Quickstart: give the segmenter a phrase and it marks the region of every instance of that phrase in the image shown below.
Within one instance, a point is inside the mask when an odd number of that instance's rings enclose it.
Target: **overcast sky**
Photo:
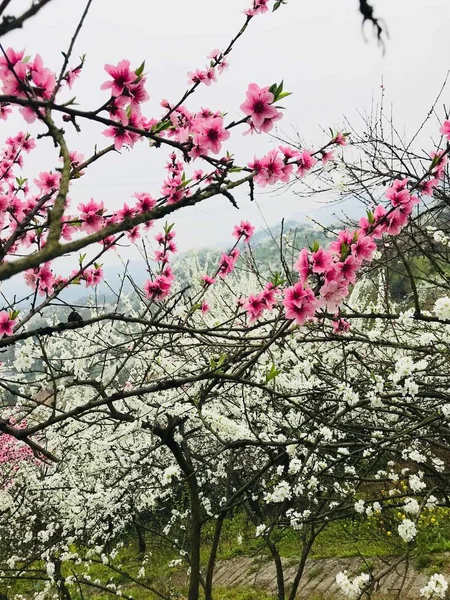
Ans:
[[[257,16],[230,56],[231,66],[211,88],[203,86],[186,105],[193,111],[203,106],[228,112],[230,119],[242,116],[239,109],[250,81],[263,86],[284,80],[286,89],[294,94],[284,101],[286,110],[279,129],[289,135],[296,129],[312,148],[323,141],[322,129],[341,126],[344,115],[357,125],[359,112],[369,111],[373,99],[378,100],[383,77],[387,103],[393,103],[397,128],[412,131],[429,109],[449,67],[450,6],[448,0],[372,0],[377,14],[385,20],[390,35],[384,57],[370,27],[366,27],[367,43],[363,38],[357,0],[291,0],[276,13]],[[205,67],[207,54],[214,48],[223,49],[242,24],[244,16],[241,11],[249,6],[251,0],[95,0],[76,46],[75,55],[87,54],[86,66],[73,91],[83,109],[98,107],[108,96],[98,88],[108,78],[102,66],[126,58],[136,67],[146,59],[147,88],[152,100],[142,108],[146,117],[159,117],[162,113],[159,103],[162,98],[175,102],[186,88],[187,71]],[[313,211],[313,201],[301,200],[290,193],[275,198],[270,192],[259,196],[257,203],[249,204],[246,190],[237,194],[241,207],[240,214],[221,197],[185,211],[176,220],[180,250],[227,240],[235,222],[247,217],[258,226],[263,226],[262,212],[269,225],[291,215]],[[110,156],[92,166],[84,177],[73,185],[71,192],[74,204],[93,197],[111,206],[119,206],[130,199],[134,191],[147,191],[158,197],[167,151],[150,149],[146,143],[138,143],[133,151]],[[41,53],[46,65],[58,71],[62,51],[66,48],[85,3],[81,1],[53,0],[38,16],[27,23],[24,29],[9,34],[3,44],[20,48],[26,47],[27,54]],[[241,163],[266,152],[271,144],[267,136],[243,136],[236,130],[227,145]],[[69,134],[70,146],[88,156],[96,143],[100,148],[109,141],[100,134],[104,128],[87,124],[80,135]],[[54,167],[56,154],[47,140],[27,163],[34,173]],[[5,133],[11,133],[27,124],[16,119],[1,125]],[[29,0],[13,0],[8,10],[29,6]]]

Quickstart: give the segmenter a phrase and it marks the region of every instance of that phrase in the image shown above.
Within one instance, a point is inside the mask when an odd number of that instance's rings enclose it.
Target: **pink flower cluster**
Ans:
[[[192,113],[182,105],[173,110],[170,116],[171,126],[167,133],[168,137],[172,137],[179,143],[186,144],[190,156],[194,159],[203,155],[207,156],[211,153],[216,155],[221,152],[223,142],[229,139],[231,133],[225,128],[223,118],[220,112],[213,112],[205,107],[196,113]]]
[[[152,279],[147,281],[144,285],[144,291],[147,297],[153,300],[164,300],[169,294],[174,281],[173,271],[169,265],[169,253],[177,253],[177,248],[174,241],[175,234],[171,226],[166,225],[164,229],[164,233],[159,233],[154,237],[161,248],[155,251],[155,259],[159,264],[159,273]]]
[[[53,294],[55,286],[59,283],[54,274],[51,268],[51,263],[45,263],[39,267],[25,271],[24,277],[25,281],[33,290],[37,290],[39,295],[49,295]]]
[[[17,176],[16,167],[22,168],[23,164],[23,152],[29,152],[34,149],[36,145],[34,140],[27,134],[20,132],[15,137],[9,137],[6,141],[6,147],[0,156],[0,226],[2,229],[2,234],[10,236],[17,228],[18,224],[28,211],[33,208],[38,198],[27,198],[29,191],[28,181]],[[26,234],[22,234],[21,240],[29,239]],[[17,248],[16,244],[11,249],[12,252]],[[23,200],[18,196],[23,194]]]
[[[268,282],[260,293],[254,295],[250,295],[243,303],[243,307],[246,311],[250,322],[254,322],[267,310],[269,311],[273,309],[277,301],[277,294],[279,293],[279,289],[274,286],[271,282]]]
[[[12,314],[6,311],[2,311],[0,314],[0,337],[13,335],[13,329],[17,321],[14,319]]]
[[[318,162],[308,151],[304,150],[301,152],[290,147],[280,146],[280,148],[269,151],[267,155],[259,159],[255,157],[254,161],[248,164],[249,168],[256,173],[254,179],[255,183],[262,187],[269,185],[273,185],[280,182],[285,183],[289,182],[295,166],[297,168],[296,175],[302,177]]]
[[[217,81],[217,73],[220,74],[229,66],[229,64],[224,55],[219,49],[213,49],[208,56],[210,63],[204,70],[198,69],[192,72],[188,72],[188,84],[198,85],[198,84],[202,83],[208,86]]]
[[[105,82],[101,85],[101,90],[111,90],[111,98],[107,107],[111,119],[117,121],[117,126],[111,126],[104,131],[105,136],[113,138],[116,151],[120,150],[124,144],[132,147],[140,137],[138,133],[124,129],[123,125],[149,130],[156,122],[148,121],[141,115],[141,104],[148,100],[149,96],[145,89],[146,77],[142,76],[143,65],[137,69],[131,69],[129,60],[122,60],[116,66],[107,63],[104,68],[112,79]]]
[[[23,461],[36,460],[30,447],[22,442],[18,441],[15,437],[5,433],[0,435],[0,472],[1,476],[0,485],[0,489],[7,490],[13,483],[12,477]],[[27,425],[26,421],[17,424],[14,419],[10,417],[9,424],[17,429],[24,429]]]
[[[299,281],[284,290],[283,305],[286,318],[300,325],[315,317],[319,308],[335,314],[349,291],[349,286],[356,282],[356,275],[364,263],[372,261],[376,246],[375,240],[380,238],[384,234],[397,235],[407,223],[413,209],[420,199],[409,191],[407,179],[394,181],[385,194],[390,203],[389,210],[380,205],[359,221],[360,228],[351,232],[347,229],[340,231],[335,241],[331,243],[329,249],[320,248],[317,244],[313,249],[302,248],[294,266],[299,276]],[[272,284],[267,284],[263,291],[248,298],[243,304],[251,323],[259,318],[265,310],[272,310],[276,303],[276,290]],[[339,317],[335,317],[333,326],[335,333],[343,333],[349,329],[349,323]],[[270,159],[276,157],[272,150]]]
[[[239,249],[235,248],[228,253],[223,253],[220,258],[218,268],[218,273],[219,277],[223,279],[233,271],[240,254]]]
[[[255,16],[259,14],[262,14],[268,11],[268,6],[269,0],[253,0],[252,6],[253,7],[248,9],[244,10],[244,12],[247,16],[251,17]]]
[[[388,211],[381,205],[377,206],[373,212],[359,220],[360,229],[354,231],[342,230],[331,244],[329,249],[318,248],[314,251],[302,250],[295,266],[299,274],[300,281],[285,291],[283,303],[286,317],[301,325],[307,320],[313,318],[319,308],[324,308],[330,312],[335,312],[349,292],[349,286],[355,283],[357,274],[364,262],[370,262],[376,249],[375,240],[380,238],[384,232],[396,236],[406,224],[411,213],[418,200],[417,196],[412,195],[407,188],[408,180],[394,180],[392,185],[386,192],[386,198],[391,202],[391,207]],[[346,331],[347,325],[341,322],[338,326],[340,332]],[[315,292],[310,285],[313,281]]]
[[[2,86],[2,93],[20,98],[26,98],[30,97],[40,100],[48,100],[51,98],[56,86],[56,77],[54,72],[44,66],[40,55],[36,55],[34,59],[26,61],[24,57],[24,50],[17,52],[11,48],[7,48],[5,56],[0,56],[0,79]],[[34,109],[30,107],[21,107],[19,111],[28,123],[34,122],[39,114],[39,109]]]
[[[255,228],[250,222],[246,221],[241,221],[240,224],[235,226],[233,230],[232,234],[238,241],[242,238],[244,238],[244,242],[249,242],[255,230]]]
[[[169,174],[167,178],[164,181],[161,190],[161,194],[165,197],[167,204],[174,204],[189,196],[190,192],[185,183],[184,174],[184,166],[182,162],[178,160],[176,154],[172,153],[169,158],[170,159],[165,167]]]

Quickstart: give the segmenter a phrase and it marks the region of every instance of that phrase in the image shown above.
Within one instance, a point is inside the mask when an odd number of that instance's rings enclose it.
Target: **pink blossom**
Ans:
[[[423,181],[419,186],[420,193],[425,196],[429,197],[433,197],[434,190],[437,185],[438,185],[439,181],[437,178],[433,178],[426,181]]]
[[[244,114],[248,115],[256,128],[261,128],[265,119],[272,119],[279,114],[276,108],[270,105],[274,102],[274,95],[269,91],[269,87],[260,88],[256,83],[250,84],[246,93],[247,99],[240,107]]]
[[[209,86],[212,82],[216,82],[217,80],[215,70],[213,67],[209,67],[206,71],[206,76],[203,82],[205,85]]]
[[[121,60],[117,66],[105,64],[104,68],[107,73],[112,77],[113,81],[107,81],[102,84],[100,89],[104,90],[111,89],[112,96],[119,96],[123,94],[136,79],[136,74],[130,70],[130,62],[127,60]]]
[[[216,117],[212,118],[208,118],[195,124],[193,140],[194,138],[194,144],[199,147],[202,154],[207,154],[208,150],[217,155],[221,149],[221,143],[230,137],[230,132],[225,129],[224,126],[222,117]]]
[[[103,216],[104,210],[104,205],[102,201],[98,203],[92,198],[87,204],[80,203],[77,208],[80,212],[80,217],[83,222],[82,229],[89,233],[93,233],[99,230],[103,226],[104,220]]]
[[[34,87],[34,92],[43,98],[48,99],[52,96],[56,83],[56,75],[49,69],[44,67],[42,59],[40,55],[36,55],[34,61],[29,65],[29,69]]]
[[[59,187],[60,177],[60,173],[45,172],[41,172],[38,178],[34,180],[35,185],[39,188],[43,194],[50,194]]]
[[[332,143],[334,143],[341,146],[345,146],[347,143],[347,136],[340,132],[338,132],[334,137],[332,141]]]
[[[244,10],[244,12],[247,16],[251,17],[255,16],[259,14],[262,14],[268,11],[268,0],[253,0],[253,7],[249,9]]]
[[[213,278],[207,275],[203,275],[202,274],[201,279],[204,283],[205,287],[206,286],[212,285],[216,283],[216,280]]]
[[[397,235],[401,231],[408,221],[408,217],[410,213],[406,210],[402,210],[398,208],[390,214],[387,218],[387,225],[386,230],[388,234],[393,235]]]
[[[300,276],[300,280],[303,284],[306,281],[311,271],[311,267],[309,259],[309,253],[307,249],[303,248],[300,252],[297,260],[294,266]]]
[[[140,104],[150,99],[149,95],[145,89],[146,78],[142,77],[137,83],[133,83],[128,86],[127,95],[130,100],[130,107],[132,111],[140,112]]]
[[[171,287],[173,282],[173,278],[162,274],[156,276],[154,280],[148,280],[144,285],[144,291],[147,297],[156,300],[161,300],[165,298],[169,295]]]
[[[214,49],[210,51],[210,52],[207,56],[207,58],[217,60],[217,59],[221,53],[222,52],[218,49]]]
[[[84,160],[84,155],[76,151],[71,151],[70,154],[70,158],[71,166],[74,168],[78,167]]]
[[[279,155],[277,150],[273,149],[265,156],[259,160],[255,159],[254,163],[250,163],[248,166],[257,172],[254,179],[261,187],[265,187],[267,184],[272,185],[279,181],[286,183],[289,181],[293,168],[291,164],[286,164]]]
[[[81,275],[81,278],[86,282],[86,287],[98,285],[102,281],[104,276],[102,268],[99,265],[94,268],[85,269]]]
[[[7,103],[0,103],[0,118],[1,120],[5,120],[9,117],[7,116],[12,113],[11,107],[10,109]]]
[[[334,155],[333,151],[322,151],[321,154],[322,164],[325,166],[329,161],[334,159]]]
[[[156,250],[154,254],[154,260],[157,262],[167,263],[169,261],[169,257],[168,254],[163,251],[157,250]]]
[[[188,72],[188,84],[197,84],[205,81],[207,77],[206,73],[205,72],[198,69],[196,71],[192,72]]]
[[[208,312],[210,311],[210,307],[207,301],[205,300],[204,299],[201,305],[201,312],[204,313]]]
[[[135,210],[140,213],[144,213],[149,211],[156,206],[156,201],[148,193],[142,192],[137,192],[133,195],[138,201],[136,205]]]
[[[249,317],[250,322],[257,320],[262,314],[267,307],[265,297],[260,293],[256,295],[250,295],[244,303],[243,307],[246,311]]]
[[[249,242],[255,230],[255,227],[251,225],[249,221],[241,221],[240,225],[235,225],[232,234],[238,240],[243,236],[245,242]]]
[[[439,179],[443,177],[448,160],[448,156],[446,153],[444,156],[444,151],[437,151],[439,152],[432,151],[430,154],[431,160],[436,158],[436,162],[435,167],[433,171],[433,175]]]
[[[350,231],[346,229],[339,231],[337,239],[333,241],[330,245],[331,250],[339,255],[344,254],[348,251],[355,238],[354,232],[350,232]]]
[[[370,236],[367,236],[360,234],[357,239],[351,246],[351,251],[356,260],[360,262],[364,261],[371,261],[374,253],[376,249],[376,244]]]
[[[25,51],[23,50],[16,52],[13,48],[9,47],[5,52],[5,56],[0,56],[0,75],[5,75],[9,71],[11,67],[14,67],[17,63],[21,62],[24,56]]]
[[[279,293],[279,289],[274,286],[271,282],[268,282],[261,293],[261,295],[265,302],[268,310],[272,310],[272,309],[277,302],[276,294]]]
[[[308,151],[304,150],[301,154],[300,158],[296,162],[298,168],[296,174],[302,179],[308,171],[313,168],[313,166],[317,163],[317,159],[312,156]]]
[[[118,210],[117,213],[117,217],[118,221],[122,221],[128,218],[132,218],[135,214],[135,210],[133,207],[129,207],[125,202],[122,208],[122,209]]]
[[[342,318],[338,318],[338,319],[333,321],[333,332],[336,334],[340,334],[345,333],[350,330],[351,325],[348,321]]]
[[[56,283],[54,275],[50,267],[50,263],[44,263],[41,267],[32,269],[25,271],[24,276],[25,281],[32,289],[37,290],[40,295],[50,295],[53,293]]]
[[[320,294],[321,302],[327,307],[328,311],[333,312],[338,308],[342,301],[348,294],[348,285],[345,281],[329,280],[328,279],[320,289]]]
[[[222,255],[219,261],[218,271],[219,277],[224,278],[234,270],[237,259],[239,256],[239,250],[235,249],[228,254],[222,254]]]
[[[283,154],[285,158],[285,159],[289,159],[296,158],[300,157],[301,155],[300,151],[296,149],[289,146],[284,146],[280,145],[278,148]]]
[[[220,74],[229,67],[229,62],[224,58],[223,57],[217,67],[219,74]]]
[[[9,336],[13,334],[13,329],[17,321],[12,319],[9,313],[3,310],[0,314],[0,337],[6,336],[4,335]]]
[[[333,260],[330,251],[322,249],[320,249],[311,254],[312,262],[312,269],[313,273],[322,273],[328,271],[332,268],[333,264]]]
[[[80,68],[76,68],[71,70],[66,74],[65,79],[70,90],[72,87],[76,79],[80,76],[81,70]]]
[[[119,126],[118,127],[112,126],[103,131],[103,135],[114,138],[114,144],[115,150],[120,151],[124,144],[128,145],[133,148],[134,142],[130,132]]]
[[[302,325],[309,319],[313,317],[318,306],[318,302],[314,295],[313,291],[309,288],[305,288],[302,283],[296,283],[291,287],[287,288],[284,293],[283,304],[285,308],[285,315],[287,319],[294,320],[297,324]]]
[[[350,255],[343,261],[336,263],[335,268],[337,273],[340,274],[344,281],[349,283],[354,284],[356,280],[356,273],[360,267],[360,263],[354,256]]]
[[[128,116],[126,109],[127,104],[129,100],[124,96],[119,96],[121,97],[114,98],[114,100],[108,104],[108,110],[110,118],[120,122],[123,125],[127,125],[129,121]]]
[[[450,142],[450,120],[445,120],[442,126],[439,130],[441,134],[443,134]]]

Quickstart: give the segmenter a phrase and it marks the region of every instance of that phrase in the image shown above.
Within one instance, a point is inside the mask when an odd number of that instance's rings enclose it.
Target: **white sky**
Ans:
[[[367,25],[368,44],[363,40],[357,0],[290,0],[277,13],[257,16],[230,56],[231,66],[211,88],[203,86],[186,104],[192,112],[201,106],[228,111],[230,119],[240,118],[239,106],[251,81],[263,86],[284,80],[286,89],[294,94],[283,102],[286,109],[280,130],[291,134],[295,128],[313,148],[323,141],[322,128],[339,127],[345,115],[358,124],[357,111],[369,110],[373,98],[379,99],[381,78],[383,77],[387,103],[393,102],[397,128],[412,131],[429,109],[450,65],[449,54],[450,6],[448,0],[372,0],[377,12],[386,21],[390,35],[384,57]],[[146,59],[147,89],[152,99],[142,107],[146,117],[161,116],[160,99],[176,102],[186,87],[187,71],[205,67],[207,55],[212,48],[223,49],[244,21],[241,10],[250,5],[250,0],[95,0],[77,43],[72,64],[81,53],[87,54],[86,67],[72,90],[83,109],[95,108],[107,99],[107,92],[99,91],[100,84],[108,78],[103,69],[104,63],[115,63],[127,57],[135,67]],[[275,197],[269,193],[259,196],[258,205],[249,203],[246,189],[237,195],[241,208],[240,214],[221,196],[186,211],[175,220],[180,250],[227,240],[234,224],[244,217],[262,227],[259,205],[269,225],[285,217],[314,210],[314,202],[301,200],[290,193]],[[114,207],[130,200],[134,191],[148,191],[157,197],[164,174],[162,168],[168,151],[151,149],[145,142],[136,144],[134,151],[109,156],[93,165],[82,179],[73,184],[71,195],[75,205],[92,197]],[[12,33],[2,40],[5,45],[27,49],[27,54],[41,53],[46,65],[58,71],[62,51],[66,48],[85,3],[80,0],[54,0],[22,29]],[[243,136],[236,129],[227,145],[241,163],[267,152],[271,141],[265,136]],[[104,128],[85,123],[81,135],[69,133],[70,146],[88,156],[97,142],[99,149],[110,142],[100,134]],[[28,161],[27,175],[54,167],[56,153],[47,139]],[[16,119],[0,124],[5,135],[26,127],[25,123]],[[29,5],[29,0],[12,0],[8,13]]]

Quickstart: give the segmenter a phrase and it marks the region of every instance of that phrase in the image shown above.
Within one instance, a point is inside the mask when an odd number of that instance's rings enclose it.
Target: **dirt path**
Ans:
[[[357,558],[338,558],[336,559],[315,559],[308,562],[297,597],[311,600],[343,598],[335,582],[336,574],[346,569],[350,577],[360,574],[364,567],[363,561]],[[276,574],[273,562],[265,558],[238,557],[225,561],[221,561],[217,566],[214,581],[215,586],[226,587],[256,587],[271,591],[276,591]],[[433,572],[441,572],[450,582],[450,554],[439,555],[441,567],[435,568],[429,567],[420,572],[410,565],[405,575],[405,564],[401,565],[386,578],[374,598],[410,600],[416,600],[420,598],[420,588],[424,586]],[[296,572],[295,559],[283,559],[287,584],[292,582]],[[375,573],[384,564],[379,560],[373,560],[372,564]],[[402,589],[399,597],[397,593]]]

